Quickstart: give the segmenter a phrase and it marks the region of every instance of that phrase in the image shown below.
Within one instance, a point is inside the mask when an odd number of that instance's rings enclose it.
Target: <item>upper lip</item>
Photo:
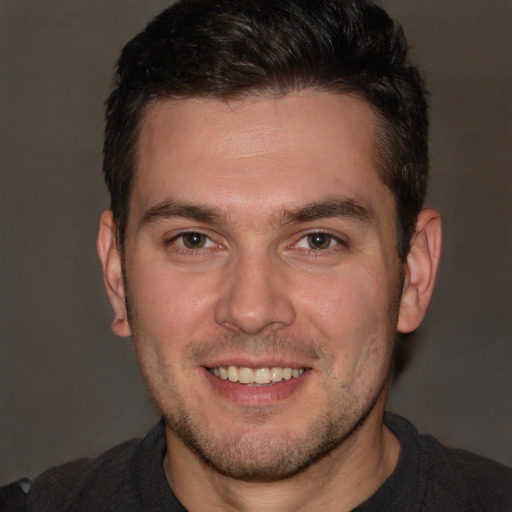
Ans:
[[[227,356],[225,357],[219,357],[207,362],[201,366],[208,368],[214,368],[232,366],[243,367],[255,369],[276,367],[297,369],[306,368],[311,368],[311,364],[304,361],[287,359],[284,357],[276,357],[276,356],[260,358],[240,357]]]

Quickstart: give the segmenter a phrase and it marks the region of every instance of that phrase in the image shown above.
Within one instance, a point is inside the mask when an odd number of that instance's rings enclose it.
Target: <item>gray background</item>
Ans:
[[[168,3],[160,0],[0,0],[1,130],[0,237],[1,265],[0,316],[0,483],[27,475],[33,477],[48,466],[81,456],[94,455],[116,443],[143,433],[157,418],[145,393],[129,341],[115,338],[109,329],[111,318],[95,252],[95,233],[99,212],[108,204],[100,173],[104,99],[108,95],[112,66],[123,44]],[[412,419],[421,431],[427,431],[447,442],[512,464],[511,348],[512,332],[512,97],[511,93],[512,3],[508,0],[475,1],[389,0],[383,4],[402,22],[432,92],[432,181],[428,205],[437,207],[444,216],[445,250],[436,293],[424,326],[406,343],[412,359],[392,389],[390,408]]]

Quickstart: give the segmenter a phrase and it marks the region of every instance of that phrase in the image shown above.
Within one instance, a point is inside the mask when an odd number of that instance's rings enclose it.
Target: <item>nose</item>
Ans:
[[[258,255],[244,256],[240,255],[226,270],[226,277],[215,310],[215,319],[217,323],[230,330],[242,332],[246,334],[262,334],[291,325],[295,321],[296,315],[293,303],[291,290],[280,262],[272,262],[269,256]]]

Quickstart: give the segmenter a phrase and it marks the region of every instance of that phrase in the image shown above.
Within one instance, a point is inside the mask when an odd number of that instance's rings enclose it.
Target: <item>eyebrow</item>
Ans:
[[[366,224],[373,224],[376,220],[370,209],[353,199],[347,198],[334,198],[310,203],[297,208],[280,212],[277,217],[279,226],[303,222],[307,222],[329,218],[344,218]],[[227,215],[217,208],[172,199],[168,199],[152,207],[145,212],[142,218],[142,224],[148,224],[162,220],[176,217],[189,219],[211,224],[225,222]]]
[[[207,223],[217,223],[222,221],[226,217],[219,210],[211,207],[185,202],[169,199],[158,204],[152,207],[145,212],[142,218],[142,224],[147,224],[155,222],[159,220],[176,217],[186,218]]]
[[[312,221],[328,218],[344,218],[366,224],[372,224],[376,221],[375,216],[370,209],[354,199],[346,198],[333,198],[311,203],[292,210],[285,211],[283,215],[283,224],[287,224]]]

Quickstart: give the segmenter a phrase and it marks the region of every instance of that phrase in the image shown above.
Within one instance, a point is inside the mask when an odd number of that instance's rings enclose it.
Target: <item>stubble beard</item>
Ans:
[[[138,359],[149,390],[166,423],[167,428],[207,466],[216,472],[227,477],[250,482],[272,482],[291,478],[322,459],[345,442],[363,425],[383,392],[387,382],[382,378],[376,380],[382,385],[360,390],[355,395],[353,389],[339,388],[322,407],[322,412],[312,417],[304,431],[293,436],[288,433],[279,435],[273,430],[264,428],[266,423],[271,424],[274,411],[265,408],[247,409],[244,419],[247,427],[242,430],[239,426],[231,431],[215,436],[210,428],[210,423],[207,413],[187,402],[187,397],[177,392],[179,388],[172,374],[166,373],[164,377],[159,363],[139,349]],[[302,352],[311,355],[316,352],[317,358],[321,359],[328,375],[333,363],[332,356],[323,351],[321,344],[270,335],[245,342],[239,339],[244,336],[230,336],[215,343],[195,343],[196,351],[192,349],[190,357],[200,359],[204,353],[203,347],[213,347],[242,343],[254,352],[261,351],[269,352],[283,346],[302,347]],[[134,329],[134,339],[137,348],[137,330]],[[290,416],[289,421],[293,424],[294,418]]]
[[[386,340],[374,341],[388,347],[386,354],[379,354],[384,358],[372,384],[354,394],[354,389],[342,387],[332,396],[319,415],[310,422],[304,433],[291,439],[289,436],[273,437],[251,432],[251,426],[255,424],[255,430],[265,422],[265,411],[258,410],[249,412],[247,429],[241,433],[216,439],[208,429],[209,420],[205,411],[196,411],[186,403],[186,397],[175,391],[179,389],[172,374],[163,375],[160,363],[142,350],[138,342],[139,319],[132,300],[126,295],[127,310],[139,363],[149,391],[164,419],[168,429],[206,465],[218,473],[230,478],[251,482],[273,482],[290,478],[300,473],[327,456],[344,443],[365,423],[381,397],[386,395],[391,369],[392,350],[396,334],[396,322],[401,292],[401,288],[389,308],[390,322]],[[282,337],[272,333],[268,336],[255,338],[242,335],[229,335],[217,342],[196,342],[190,352],[190,358],[200,359],[211,346],[215,352],[222,345],[244,346],[255,353],[259,351],[270,353],[278,347],[282,349],[288,347],[296,351],[297,347],[310,357],[324,360],[327,374],[334,363],[334,357],[324,351],[322,342]],[[359,379],[366,380],[366,375],[359,375]]]
[[[203,463],[215,471],[229,478],[256,483],[274,482],[292,478],[325,457],[342,444],[364,423],[374,406],[374,401],[366,410],[356,416],[350,414],[336,416],[324,415],[311,423],[304,434],[293,438],[287,437],[271,437],[259,434],[251,434],[249,425],[247,432],[233,436],[228,436],[223,440],[212,439],[197,423],[192,424],[188,415],[181,410],[179,414],[175,411],[170,415],[164,413],[164,418],[168,427]]]

